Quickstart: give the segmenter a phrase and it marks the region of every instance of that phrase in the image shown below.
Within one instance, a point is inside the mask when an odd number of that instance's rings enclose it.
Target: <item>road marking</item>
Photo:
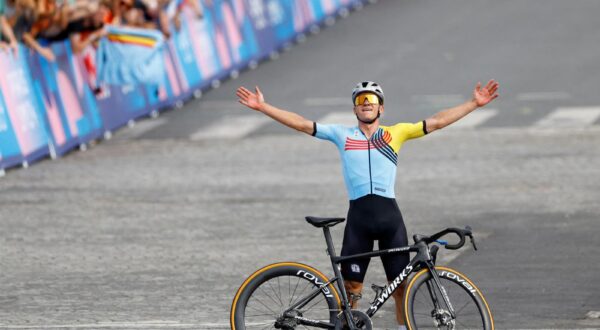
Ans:
[[[462,118],[456,122],[446,127],[445,129],[465,129],[474,128],[482,124],[487,121],[491,118],[495,116],[499,112],[495,109],[491,109],[486,108],[478,110],[473,112]]]
[[[534,124],[535,128],[581,128],[587,126],[591,126],[600,116],[600,107],[572,107],[570,108],[559,108]]]
[[[343,112],[334,112],[330,113],[316,121],[321,124],[339,124],[349,126],[357,126],[357,119],[354,113],[351,110]]]
[[[225,116],[209,126],[201,129],[190,135],[191,141],[196,141],[210,139],[238,139],[246,136],[272,120],[268,117],[261,115],[241,115],[239,116]]]
[[[136,122],[134,126],[122,129],[115,136],[115,138],[120,139],[129,139],[136,138],[142,135],[147,132],[152,130],[168,122],[168,118],[159,118],[157,119],[149,119]]]
[[[600,319],[600,311],[590,311],[586,314],[586,318],[589,319]]]
[[[571,94],[564,92],[534,92],[530,93],[521,93],[517,95],[517,101],[547,101],[560,100],[571,99]]]
[[[350,98],[332,97],[328,98],[308,98],[304,100],[304,104],[308,106],[324,106],[322,107],[331,106],[347,106],[352,109],[352,103]]]

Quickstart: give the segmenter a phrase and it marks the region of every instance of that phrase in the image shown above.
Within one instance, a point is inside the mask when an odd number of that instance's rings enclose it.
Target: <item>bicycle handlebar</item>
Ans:
[[[448,249],[455,250],[461,248],[465,243],[465,237],[469,237],[473,246],[476,251],[477,249],[474,240],[471,227],[466,225],[465,229],[455,228],[448,228],[441,231],[431,236],[417,235],[413,236],[415,243],[422,241],[428,244],[438,241],[438,239],[446,235],[451,234],[455,234],[459,236],[460,240],[457,244],[449,244],[447,243],[443,244],[447,250]]]

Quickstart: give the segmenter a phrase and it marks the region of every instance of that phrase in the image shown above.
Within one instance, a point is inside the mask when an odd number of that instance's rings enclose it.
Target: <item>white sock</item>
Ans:
[[[398,328],[398,330],[407,330],[406,326],[404,325],[399,325]]]

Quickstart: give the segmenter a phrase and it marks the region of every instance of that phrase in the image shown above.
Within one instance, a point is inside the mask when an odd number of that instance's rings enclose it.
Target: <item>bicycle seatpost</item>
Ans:
[[[323,230],[326,242],[327,248],[327,252],[331,259],[332,258],[335,256],[335,250],[333,244],[332,238],[330,232],[329,227],[325,226],[324,228],[323,226]]]

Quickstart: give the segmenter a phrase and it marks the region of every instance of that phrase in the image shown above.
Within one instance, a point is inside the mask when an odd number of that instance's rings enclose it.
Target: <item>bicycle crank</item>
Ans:
[[[357,326],[357,329],[364,330],[372,330],[372,322],[368,315],[362,311],[356,310],[351,310],[351,312],[354,322]],[[340,314],[340,317],[336,321],[335,326],[335,330],[348,330],[349,328],[343,315],[345,314]]]

